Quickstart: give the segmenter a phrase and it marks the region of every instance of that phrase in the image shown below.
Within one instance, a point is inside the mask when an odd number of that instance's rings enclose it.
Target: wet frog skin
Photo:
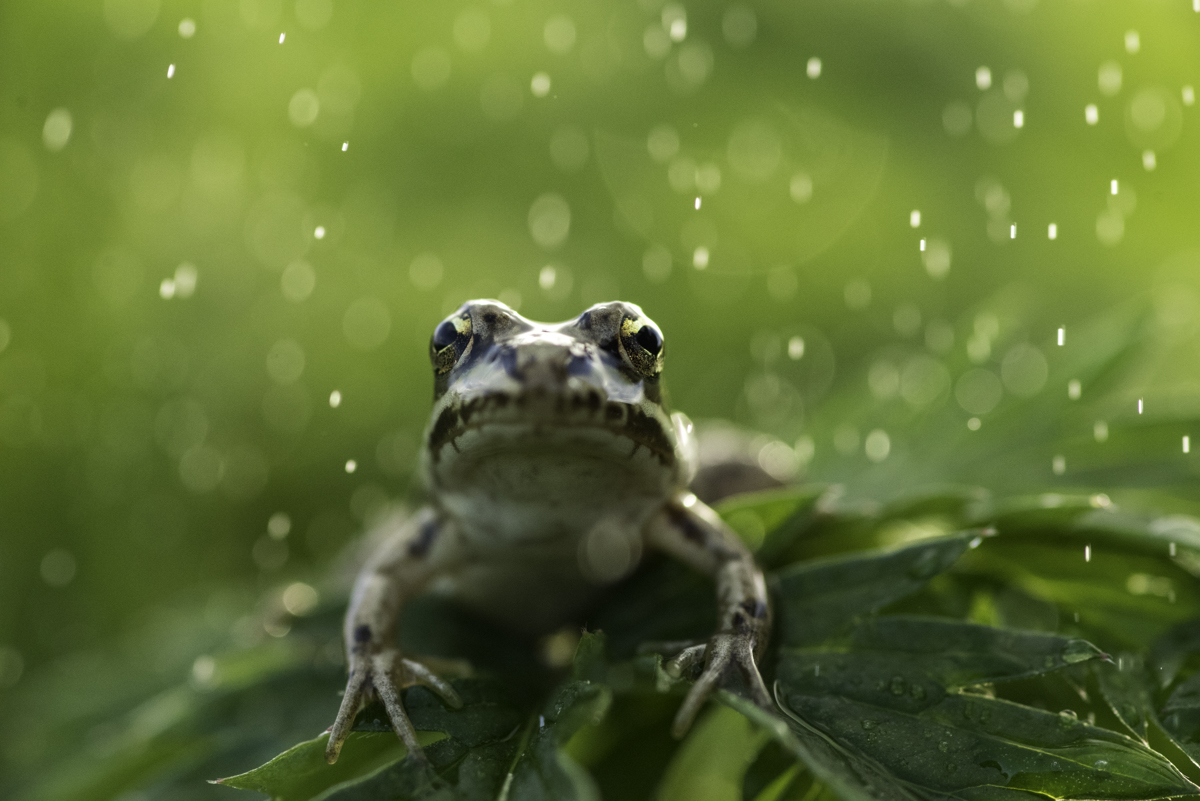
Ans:
[[[524,632],[547,632],[577,617],[604,587],[630,573],[648,548],[664,552],[715,579],[718,629],[705,643],[687,644],[667,663],[668,672],[679,677],[703,666],[673,721],[676,737],[684,734],[708,697],[731,675],[740,672],[758,704],[773,707],[756,665],[769,633],[770,609],[763,576],[743,542],[687,488],[697,469],[697,449],[690,421],[664,407],[660,383],[664,352],[663,334],[638,306],[620,301],[595,305],[572,320],[554,325],[531,322],[496,300],[469,301],[434,329],[430,346],[436,396],[420,460],[428,503],[394,531],[365,564],[356,581],[344,627],[349,679],[327,746],[327,761],[335,762],[359,708],[371,694],[383,701],[394,729],[415,759],[425,758],[400,698],[400,687],[423,683],[454,708],[462,704],[450,684],[396,648],[396,624],[403,604],[435,585],[473,608]]]

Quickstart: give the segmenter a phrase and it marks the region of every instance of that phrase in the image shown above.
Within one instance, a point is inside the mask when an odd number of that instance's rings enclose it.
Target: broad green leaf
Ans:
[[[306,801],[319,795],[331,787],[404,758],[407,752],[393,732],[374,733],[352,732],[337,763],[330,765],[325,761],[325,750],[329,736],[328,732],[294,746],[260,767],[239,775],[213,781],[214,784],[265,793],[274,801]],[[418,737],[425,746],[445,736],[439,734],[421,733]]]
[[[573,680],[566,683],[543,709],[513,770],[507,797],[513,801],[599,801],[599,794],[593,779],[563,751],[563,745],[585,724],[597,724],[603,719],[611,703],[611,692],[606,686],[586,681]]]
[[[319,801],[490,801],[496,797],[520,742],[515,736],[505,740],[470,748],[451,738],[440,740],[425,749],[429,763],[428,767],[412,760],[404,760],[391,763],[366,776],[345,782],[319,796]]]
[[[1160,713],[1163,728],[1184,751],[1195,761],[1200,762],[1200,673],[1194,673],[1174,688]]]
[[[811,784],[811,775],[804,764],[798,761],[797,757],[785,749],[778,740],[772,739],[765,743],[743,774],[741,788],[741,798],[751,801],[778,801],[782,798],[787,798],[789,789],[801,783],[802,779],[807,778]]]
[[[1051,602],[1059,608],[1063,623],[1076,622],[1078,632],[1097,641],[1102,647],[1114,650],[1138,650],[1146,648],[1174,624],[1194,617],[1200,606],[1200,588],[1192,577],[1164,556],[1154,556],[1096,546],[1086,550],[1086,540],[1071,547],[1047,533],[1037,539],[1009,539],[1002,533],[983,560],[972,555],[964,559],[959,569],[968,574],[985,575],[1004,586],[1016,588],[1034,598]]]
[[[1014,631],[944,619],[893,615],[868,620],[856,628],[845,645],[820,649],[790,650],[784,652],[782,659],[798,658],[805,664],[800,669],[806,673],[810,663],[817,666],[824,655],[847,654],[854,662],[856,670],[861,671],[868,659],[874,657],[884,674],[889,664],[910,667],[945,689],[955,689],[989,682],[1018,679],[1105,657],[1096,647],[1086,641],[1033,632]],[[894,687],[888,687],[894,695],[903,694]],[[869,674],[859,674],[865,681]]]
[[[952,694],[921,710],[899,711],[885,700],[878,704],[837,696],[817,697],[795,693],[782,699],[786,709],[795,719],[815,728],[836,743],[850,761],[862,760],[881,767],[893,785],[966,798],[1019,798],[1013,791],[1029,791],[1059,798],[1160,798],[1200,793],[1169,761],[1133,739],[1082,723],[1073,716],[1056,714],[986,697]]]
[[[829,738],[825,751],[810,748],[810,752],[867,777],[877,767],[893,787],[923,796],[944,794],[964,798],[1015,798],[1028,791],[1064,798],[1154,798],[1200,792],[1165,758],[1133,739],[1080,722],[1074,713],[1055,714],[982,695],[961,693],[958,688],[1020,678],[1073,666],[1100,657],[1099,651],[1086,642],[1037,633],[1008,631],[952,621],[886,616],[860,625],[843,645],[781,651],[776,692],[796,731]]]
[[[807,765],[809,769],[843,801],[918,801],[922,796],[897,783],[883,767],[841,746],[832,738],[793,715],[788,715],[787,723],[778,716],[766,712],[753,703],[727,692],[721,692],[721,701],[737,710],[763,728],[786,749]]]
[[[787,645],[799,645],[819,642],[838,631],[858,616],[874,612],[916,591],[936,575],[949,567],[962,554],[979,543],[984,533],[975,531],[925,541],[906,547],[817,560],[793,566],[779,574],[779,641]]]
[[[1103,698],[1117,718],[1135,735],[1144,742],[1148,743],[1149,725],[1154,709],[1150,683],[1141,657],[1135,654],[1121,654],[1110,664],[1094,664],[1091,669],[1096,678]]]
[[[825,486],[808,486],[744,494],[727,499],[717,506],[717,510],[729,525],[756,550],[756,559],[765,567],[777,566],[786,553],[811,526],[821,512],[820,505],[827,492]]]
[[[759,751],[769,739],[769,735],[735,710],[726,706],[715,706],[695,725],[684,743],[668,765],[655,797],[659,801],[742,801],[742,778]]]
[[[1166,687],[1171,684],[1187,662],[1200,656],[1200,619],[1186,621],[1174,627],[1158,639],[1151,647],[1150,656],[1155,678],[1159,687]]]

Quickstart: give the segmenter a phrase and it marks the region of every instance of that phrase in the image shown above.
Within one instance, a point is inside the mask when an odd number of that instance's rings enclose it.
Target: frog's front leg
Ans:
[[[458,562],[462,548],[452,523],[431,507],[426,507],[410,518],[373,554],[358,576],[345,620],[344,630],[349,676],[345,693],[327,744],[326,758],[329,763],[335,762],[356,716],[366,697],[373,692],[384,703],[395,731],[413,756],[423,759],[423,752],[400,699],[400,688],[413,684],[427,685],[452,706],[459,707],[462,703],[451,686],[420,663],[403,657],[395,645],[397,619],[403,604],[421,592],[430,580]]]
[[[733,669],[740,671],[754,700],[765,709],[775,708],[756,665],[766,646],[770,629],[770,608],[763,575],[746,546],[715,512],[690,493],[684,493],[668,502],[651,520],[647,529],[647,542],[715,579],[718,605],[718,628],[707,643],[686,648],[667,665],[668,672],[676,676],[702,661],[703,670],[686,697],[674,720],[673,732],[678,738],[685,733],[704,703]]]

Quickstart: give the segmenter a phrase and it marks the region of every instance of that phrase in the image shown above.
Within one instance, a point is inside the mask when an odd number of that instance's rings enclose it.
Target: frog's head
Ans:
[[[483,475],[503,469],[528,476],[554,470],[583,471],[600,470],[653,485],[653,493],[689,481],[694,462],[690,423],[681,415],[670,415],[664,406],[661,382],[665,342],[659,328],[634,304],[619,302],[597,304],[570,321],[554,324],[533,323],[497,300],[470,300],[435,328],[429,345],[435,380],[435,404],[425,439],[426,478],[439,492],[478,483]]]

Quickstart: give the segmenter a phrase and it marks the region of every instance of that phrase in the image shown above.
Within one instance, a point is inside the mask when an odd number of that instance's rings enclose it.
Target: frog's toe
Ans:
[[[330,734],[325,753],[326,761],[330,764],[335,763],[338,757],[360,707],[369,673],[365,665],[352,665],[348,682],[334,723],[329,730]]]
[[[684,647],[674,658],[667,662],[664,668],[665,672],[673,678],[679,678],[696,666],[704,662],[708,647],[707,642]]]
[[[372,659],[373,684],[376,695],[384,705],[394,730],[407,749],[411,757],[424,761],[425,757],[414,728],[403,706],[400,695],[400,686],[396,680],[397,669],[402,669],[407,661],[399,657],[398,653],[392,650],[388,650],[375,655]]]
[[[674,736],[681,737],[687,732],[705,702],[721,685],[734,667],[741,672],[750,694],[758,705],[769,710],[775,708],[755,662],[753,643],[750,637],[733,634],[716,634],[707,645],[690,648],[679,654],[667,667],[668,674],[678,676],[703,660],[704,670],[689,691],[674,720],[672,730]]]
[[[413,682],[429,687],[451,707],[457,709],[462,708],[463,702],[451,685],[420,662],[408,659],[401,659],[401,665]]]

